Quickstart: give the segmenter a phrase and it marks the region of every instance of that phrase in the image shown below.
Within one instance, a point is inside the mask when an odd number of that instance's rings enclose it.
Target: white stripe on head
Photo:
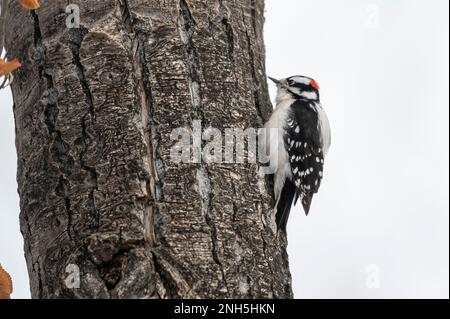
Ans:
[[[312,91],[302,91],[298,88],[294,87],[290,87],[289,90],[291,92],[296,95],[300,97],[302,97],[308,100],[316,100],[318,99],[318,95],[316,92]]]
[[[297,83],[306,85],[310,85],[311,81],[311,79],[305,77],[299,76],[295,76],[288,79],[291,81],[293,81]]]
[[[304,91],[306,92],[301,92],[300,96],[301,96],[309,100],[317,100],[318,98],[318,96],[316,92],[312,92]]]

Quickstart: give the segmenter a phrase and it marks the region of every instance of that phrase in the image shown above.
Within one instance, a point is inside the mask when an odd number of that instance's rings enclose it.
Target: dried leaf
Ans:
[[[0,76],[2,77],[8,75],[12,72],[21,67],[22,66],[18,59],[15,59],[11,61],[7,61],[2,59],[0,59]]]
[[[24,9],[31,10],[36,10],[40,8],[40,4],[38,0],[19,0],[19,2]]]
[[[12,294],[13,290],[13,284],[10,275],[3,269],[1,265],[0,266],[0,299],[10,299],[10,295]]]

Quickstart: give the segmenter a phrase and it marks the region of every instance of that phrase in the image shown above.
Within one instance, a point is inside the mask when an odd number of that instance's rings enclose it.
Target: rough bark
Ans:
[[[192,126],[194,120],[201,120],[204,128],[211,126],[219,129],[261,127],[271,110],[265,79],[263,34],[264,4],[263,0],[107,0],[73,0],[81,8],[81,29],[68,29],[65,25],[67,0],[45,1],[40,11],[30,13],[20,9],[16,1],[9,1],[7,48],[8,54],[22,59],[24,66],[16,75],[13,85],[14,109],[17,130],[18,182],[21,201],[21,227],[25,240],[25,250],[33,298],[291,298],[292,294],[285,239],[272,232],[272,199],[264,179],[259,176],[256,164],[174,164],[170,158],[172,129]],[[78,265],[81,272],[81,289],[70,289],[64,284],[68,264]]]

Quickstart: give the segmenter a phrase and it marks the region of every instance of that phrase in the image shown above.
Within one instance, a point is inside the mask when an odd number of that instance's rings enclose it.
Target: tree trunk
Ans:
[[[259,128],[271,113],[265,76],[263,35],[264,0],[106,0],[79,0],[70,2],[80,7],[81,28],[66,28],[66,0],[46,1],[38,11],[28,12],[21,9],[16,1],[9,1],[6,45],[8,56],[20,58],[24,66],[17,72],[12,86],[17,133],[18,167],[18,182],[21,201],[21,227],[25,240],[25,250],[33,298],[292,298],[292,293],[285,239],[272,230],[272,199],[267,183],[258,174],[258,164],[208,164],[204,162],[178,165],[171,160],[172,130],[182,127],[191,128],[198,119],[205,128]],[[81,282],[77,285],[78,269]]]

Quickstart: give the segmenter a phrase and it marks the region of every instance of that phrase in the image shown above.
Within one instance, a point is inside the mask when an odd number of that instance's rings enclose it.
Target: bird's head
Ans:
[[[287,99],[305,99],[310,100],[319,101],[320,97],[320,93],[319,95],[320,88],[317,82],[313,79],[308,77],[302,76],[293,76],[286,79],[279,80],[269,77],[277,86],[278,91],[276,101],[277,99],[277,104]]]

